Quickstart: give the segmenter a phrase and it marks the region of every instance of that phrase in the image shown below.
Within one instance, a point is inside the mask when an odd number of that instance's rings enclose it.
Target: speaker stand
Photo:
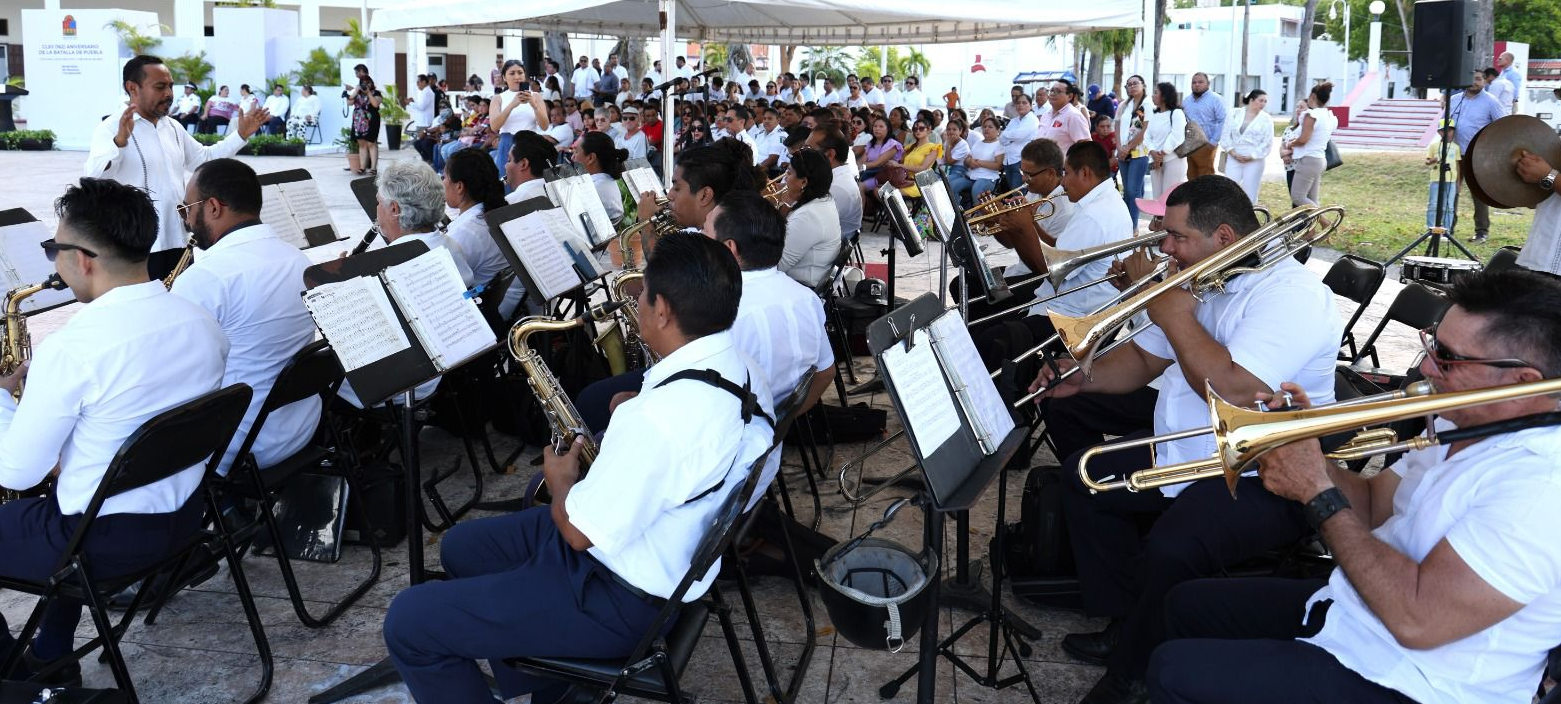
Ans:
[[[1452,223],[1443,223],[1443,213],[1446,195],[1444,187],[1448,168],[1448,142],[1443,135],[1439,152],[1437,201],[1435,209],[1434,226],[1427,230],[1415,240],[1384,262],[1384,266],[1390,266],[1402,259],[1411,251],[1425,243],[1425,257],[1440,257],[1441,241],[1444,238],[1466,258],[1479,264],[1480,260],[1448,231],[1447,226]],[[1451,89],[1443,88],[1443,113],[1441,125],[1447,125],[1450,120]]]

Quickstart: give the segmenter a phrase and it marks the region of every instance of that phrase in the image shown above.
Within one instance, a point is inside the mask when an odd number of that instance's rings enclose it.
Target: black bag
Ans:
[[[528,337],[527,344],[541,356],[569,398],[576,398],[585,387],[610,376],[609,364],[582,327],[559,332],[539,332]],[[509,365],[510,373],[500,379],[498,392],[486,394],[487,408],[495,430],[519,437],[530,444],[545,444],[550,438],[551,432],[545,415],[518,364],[511,359]]]
[[[787,438],[787,442],[799,442],[799,424],[808,423],[814,439],[830,438],[835,442],[855,442],[880,440],[884,437],[887,421],[887,410],[872,408],[863,403],[845,407],[833,406],[822,402],[817,405],[817,410],[797,419]]]
[[[390,548],[402,542],[406,536],[406,509],[403,476],[399,466],[385,461],[369,465],[361,470],[362,481],[360,501],[364,511],[360,514],[353,501],[348,503],[346,528],[343,534],[344,541],[351,544],[367,544],[369,536],[365,535],[364,512],[374,527],[373,537],[381,548]]]
[[[1031,468],[1025,482],[1021,499],[1020,522],[1009,525],[1005,540],[1006,564],[1010,572],[1016,575],[1041,576],[1070,576],[1076,573],[1071,547],[1063,514],[1063,492],[1067,491],[1060,466],[1046,465]]]

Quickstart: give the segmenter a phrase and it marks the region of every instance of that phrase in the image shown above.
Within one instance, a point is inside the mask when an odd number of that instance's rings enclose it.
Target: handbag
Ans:
[[[1325,152],[1325,171],[1333,169],[1343,164],[1341,156],[1334,142],[1330,139],[1326,145]]]
[[[1177,156],[1184,158],[1210,144],[1205,133],[1197,123],[1186,117],[1185,110],[1182,110],[1186,124],[1183,142],[1174,151]]]
[[[910,178],[909,172],[902,166],[886,166],[881,171],[882,177],[879,181],[889,183],[897,188],[905,188],[909,186],[914,185],[914,181]]]

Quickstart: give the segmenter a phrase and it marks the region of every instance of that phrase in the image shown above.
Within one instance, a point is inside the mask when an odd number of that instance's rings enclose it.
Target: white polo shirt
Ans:
[[[752,464],[773,440],[773,428],[757,415],[744,425],[737,397],[700,381],[684,380],[656,387],[680,370],[712,369],[739,387],[746,381],[766,413],[773,414],[766,377],[737,347],[730,331],[697,338],[675,351],[647,370],[641,394],[617,407],[589,472],[569,493],[564,503],[571,523],[593,542],[589,554],[624,580],[653,595],[668,599],[687,572],[696,548],[727,492],[738,490]],[[686,592],[685,603],[703,596],[719,572],[717,565]],[[719,490],[690,504],[685,502],[723,481]]]
[[[1077,206],[1068,199],[1064,189],[1060,184],[1046,196],[1052,198],[1053,215],[1042,221],[1042,227],[1055,238],[1061,238],[1068,228],[1074,216]],[[1022,260],[1005,267],[1003,275],[1007,277],[1023,276],[1032,272]],[[1012,249],[1004,248],[994,238],[989,244],[988,252],[1003,252],[1012,253]],[[1026,193],[1025,200],[1033,202],[1044,197],[1034,193]]]
[[[0,393],[0,486],[21,490],[38,485],[57,465],[59,470],[54,493],[64,515],[84,513],[109,464],[127,438],[148,419],[221,387],[228,342],[216,320],[200,306],[169,293],[159,280],[111,289],[80,309],[65,325],[37,345],[20,407],[8,393]],[[178,510],[197,488],[204,474],[204,462],[152,484],[125,492],[104,502],[101,515],[167,513]]]
[[[1561,527],[1561,435],[1555,428],[1539,428],[1488,437],[1447,459],[1445,445],[1408,453],[1390,469],[1403,478],[1393,497],[1393,515],[1372,534],[1412,560],[1420,563],[1444,538],[1479,579],[1524,607],[1491,627],[1436,648],[1419,650],[1402,647],[1362,598],[1343,569],[1335,568],[1327,585],[1312,596],[1308,604],[1332,598],[1321,632],[1305,640],[1328,651],[1343,665],[1367,679],[1400,692],[1422,704],[1529,701],[1540,679],[1548,651],[1561,639]],[[1444,419],[1436,421],[1441,431],[1455,427]]]
[[[1066,227],[1057,234],[1057,248],[1064,250],[1079,250],[1115,242],[1132,237],[1132,221],[1125,204],[1113,181],[1107,179],[1099,184],[1074,205]],[[1101,284],[1043,303],[1038,303],[1028,311],[1030,315],[1043,315],[1050,311],[1057,311],[1074,317],[1092,313],[1110,301],[1119,292],[1109,284]],[[1060,289],[1054,288],[1048,279],[1037,288],[1036,297],[1041,298],[1105,277],[1116,257],[1103,257],[1075,270],[1064,280]],[[1051,201],[1056,204],[1065,198]],[[1051,223],[1049,218],[1042,223]]]
[[[622,219],[624,212],[624,206],[621,192],[618,186],[618,182],[606,173],[597,173],[590,176],[592,182],[598,196],[610,219],[615,223]]]
[[[832,169],[831,198],[834,202],[839,216],[841,235],[843,239],[860,230],[863,216],[862,195],[856,179],[857,171],[852,164],[846,163]]]
[[[773,267],[759,270],[742,272],[742,294],[736,319],[731,330],[737,349],[749,357],[757,369],[767,373],[767,385],[774,396],[771,407],[780,407],[804,378],[811,378],[815,371],[832,369],[835,359],[825,329],[825,318],[821,300],[814,292]],[[779,470],[782,453],[778,450],[771,455],[748,507],[756,505]]]
[[[1561,195],[1553,194],[1535,207],[1535,213],[1528,237],[1516,262],[1520,266],[1561,276]]]
[[[222,385],[245,383],[253,388],[252,401],[217,471],[225,476],[281,371],[300,350],[315,339],[315,326],[302,302],[303,272],[311,264],[304,252],[278,238],[269,225],[259,224],[230,232],[208,249],[173,282],[172,293],[199,305],[216,318],[230,343]],[[305,446],[319,422],[321,403],[316,395],[271,412],[251,451],[262,470],[283,460]]]
[[[1287,380],[1300,384],[1314,404],[1333,403],[1336,356],[1344,325],[1335,308],[1333,295],[1320,279],[1291,257],[1266,271],[1243,274],[1231,280],[1223,293],[1207,291],[1195,311],[1196,320],[1229,352],[1234,363],[1244,368],[1272,390]],[[1209,426],[1209,405],[1189,383],[1163,330],[1151,324],[1131,342],[1155,357],[1174,361],[1156,381],[1160,390],[1156,404],[1154,430],[1156,435]],[[1204,435],[1156,445],[1159,464],[1171,464],[1212,457],[1217,449],[1212,435]],[[1185,484],[1160,489],[1168,497],[1179,495]]]

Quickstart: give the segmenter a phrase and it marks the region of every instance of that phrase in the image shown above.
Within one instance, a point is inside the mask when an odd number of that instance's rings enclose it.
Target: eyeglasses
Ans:
[[[53,263],[56,259],[59,253],[65,251],[79,251],[91,258],[95,258],[99,255],[96,252],[80,246],[64,243],[58,243],[54,237],[39,243],[45,252],[45,255],[48,262]]]
[[[1536,366],[1524,360],[1513,358],[1485,359],[1469,357],[1454,353],[1441,345],[1436,336],[1437,325],[1419,331],[1422,343],[1427,355],[1442,373],[1447,373],[1451,368],[1461,365],[1481,365],[1507,369],[1520,368],[1532,368]]]
[[[1053,169],[1050,167],[1046,167],[1032,172],[1024,169],[1021,167],[1020,171],[1025,178],[1034,178],[1048,170],[1055,170],[1060,178],[1064,176],[1066,172],[1064,168]]]
[[[181,203],[175,206],[179,216],[182,218],[187,217],[188,211],[211,199],[207,198],[194,203],[186,204]]]
[[[1050,94],[1055,95],[1066,94],[1066,89],[1058,88],[1052,88],[1047,91],[1049,95]]]

